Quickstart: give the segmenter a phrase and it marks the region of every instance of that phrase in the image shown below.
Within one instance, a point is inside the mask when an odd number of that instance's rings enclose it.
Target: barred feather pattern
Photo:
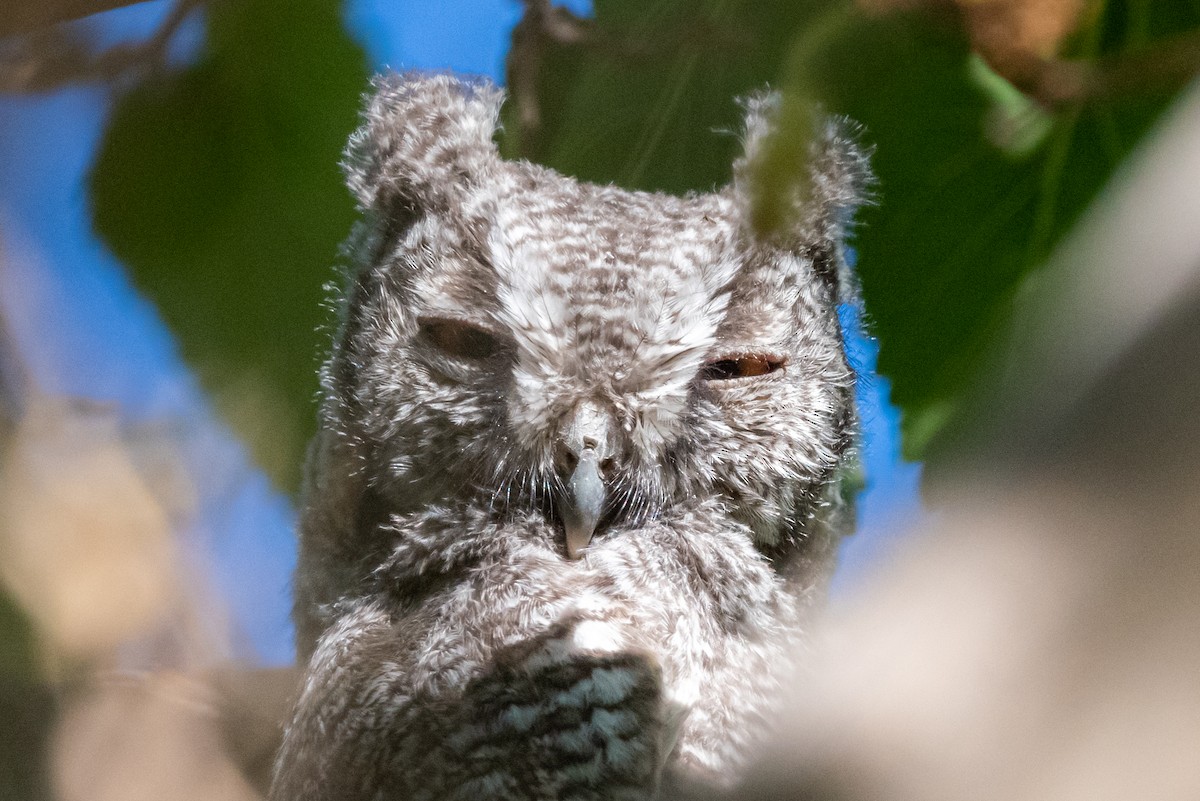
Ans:
[[[272,799],[649,799],[690,782],[729,786],[771,729],[771,708],[829,574],[836,544],[849,516],[837,480],[854,453],[853,374],[846,361],[836,310],[845,290],[842,250],[847,225],[868,184],[864,156],[833,124],[813,147],[811,191],[799,193],[793,235],[760,243],[746,221],[749,171],[739,162],[730,185],[711,194],[675,197],[582,183],[528,163],[503,161],[492,142],[502,95],[493,87],[448,76],[390,75],[378,79],[344,165],[363,217],[347,249],[348,274],[338,335],[323,371],[321,431],[310,449],[294,595],[298,649],[309,670],[276,765]],[[574,559],[564,543],[564,514],[573,496],[562,443],[584,406],[605,432],[604,507],[589,545]],[[770,98],[748,102],[747,150],[771,132]],[[438,343],[437,325],[474,338],[478,352]],[[712,366],[747,358],[764,367],[743,375],[715,375]]]

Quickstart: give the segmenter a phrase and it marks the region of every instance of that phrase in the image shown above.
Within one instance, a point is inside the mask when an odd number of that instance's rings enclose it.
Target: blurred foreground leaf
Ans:
[[[208,9],[208,48],[194,67],[129,92],[118,105],[91,177],[96,229],[129,268],[137,285],[152,298],[227,418],[281,488],[296,488],[305,440],[315,427],[316,368],[323,339],[316,329],[328,319],[320,307],[323,283],[331,277],[337,246],[349,231],[354,211],[336,164],[353,124],[367,77],[363,54],[344,31],[338,0],[303,0],[286,4],[255,0],[213,3]]]

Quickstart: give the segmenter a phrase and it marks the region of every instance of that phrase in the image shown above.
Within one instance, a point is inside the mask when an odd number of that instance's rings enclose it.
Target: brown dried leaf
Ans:
[[[974,48],[995,70],[1020,87],[1036,77],[1042,63],[1057,56],[1065,39],[1077,29],[1088,6],[1088,0],[955,0],[963,13],[966,26]]]
[[[1045,63],[1058,55],[1065,40],[1078,29],[1091,5],[1093,0],[856,0],[859,7],[871,13],[928,8],[954,8],[959,11],[974,50],[997,72],[1019,87],[1026,88],[1039,76]]]

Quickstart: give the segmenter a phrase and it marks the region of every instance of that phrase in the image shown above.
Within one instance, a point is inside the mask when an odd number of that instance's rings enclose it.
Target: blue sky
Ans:
[[[37,382],[48,391],[112,403],[127,424],[150,432],[160,428],[181,444],[183,461],[196,467],[198,512],[186,535],[199,568],[210,575],[229,606],[240,656],[273,664],[291,661],[288,585],[294,560],[293,511],[287,498],[275,492],[214,414],[152,304],[133,290],[123,269],[91,233],[85,178],[106,123],[113,90],[91,85],[33,97],[0,97],[0,242],[6,257],[0,276],[0,307]],[[347,9],[347,22],[376,67],[444,69],[490,75],[500,81],[509,34],[521,11],[516,0],[353,0]],[[886,548],[886,540],[921,514],[917,494],[919,466],[900,463],[895,410],[886,405],[887,382],[872,375],[876,348],[869,340],[849,343],[853,358],[864,374],[860,389],[867,438],[863,456],[871,484],[860,500],[860,531],[845,544],[837,588],[845,591]],[[106,42],[142,37],[154,29],[168,5],[155,1],[92,18],[90,25]],[[183,62],[201,45],[203,26],[195,18],[180,33],[171,57]],[[584,14],[591,4],[575,1],[566,4]]]

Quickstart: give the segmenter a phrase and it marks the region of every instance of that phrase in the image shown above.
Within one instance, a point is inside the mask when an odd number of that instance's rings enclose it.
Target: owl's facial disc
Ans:
[[[567,557],[578,560],[582,551],[590,542],[603,512],[608,492],[606,477],[610,473],[617,449],[615,441],[611,416],[593,401],[585,401],[576,408],[560,436],[558,461],[560,469],[569,473],[565,482],[565,497],[560,499]]]

